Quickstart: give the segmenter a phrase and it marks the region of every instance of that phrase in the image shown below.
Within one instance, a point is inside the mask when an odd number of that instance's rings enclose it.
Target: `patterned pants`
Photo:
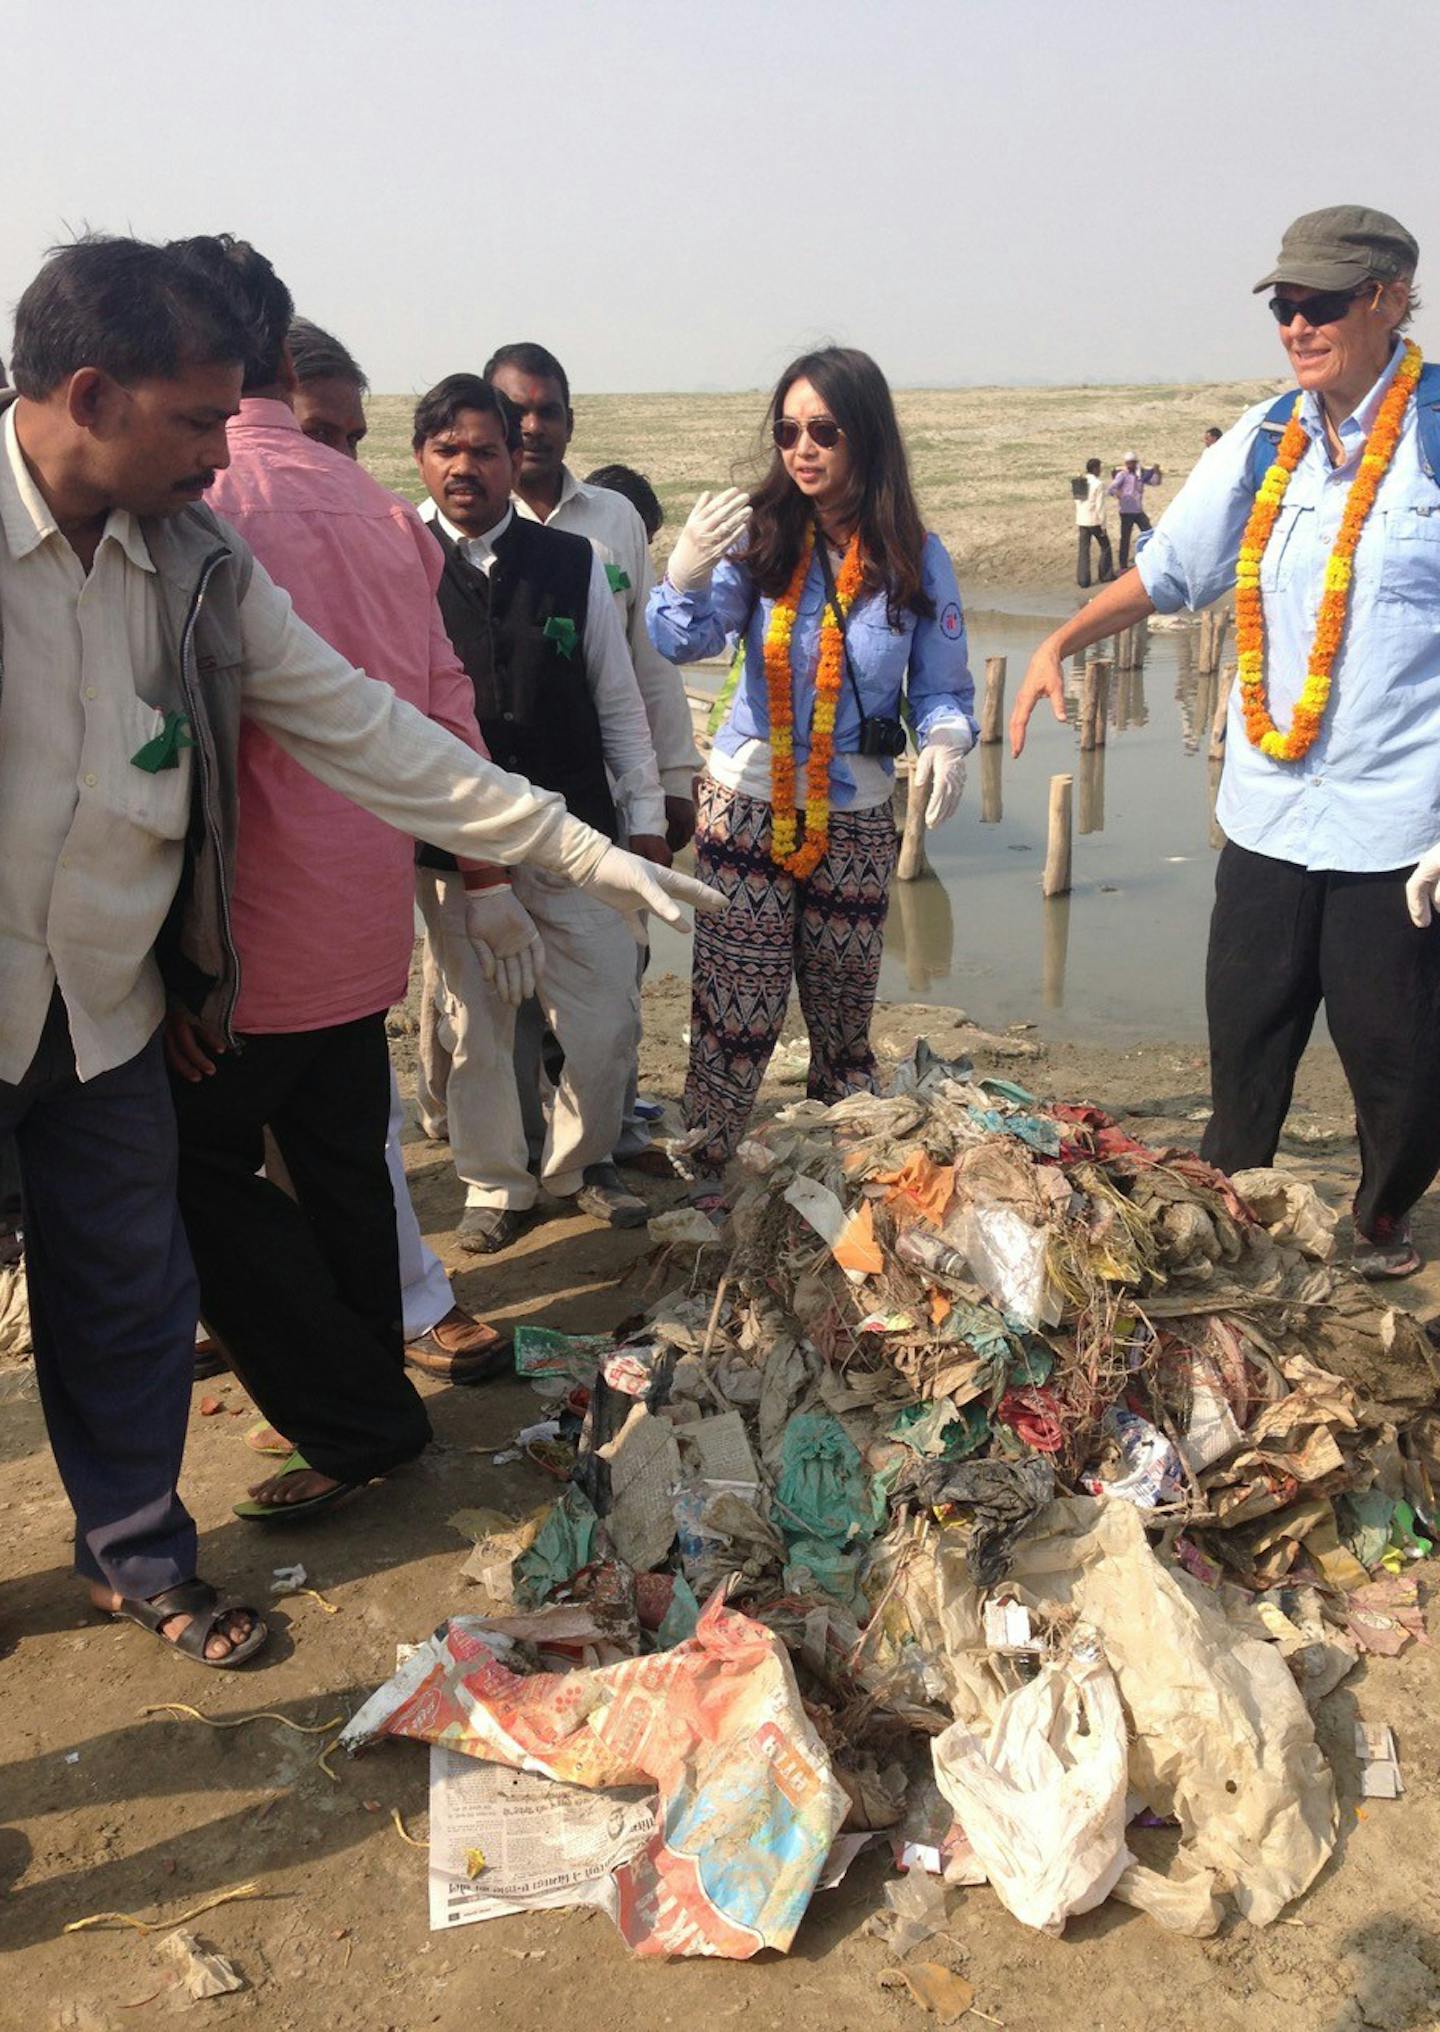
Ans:
[[[868,1035],[880,970],[889,887],[897,855],[896,829],[889,805],[855,813],[832,813],[828,852],[808,880],[797,880],[770,861],[771,806],[704,779],[700,787],[696,844],[699,875],[731,900],[729,914],[696,922],[692,988],[691,1047],[683,1107],[687,1129],[706,1133],[692,1160],[704,1175],[719,1175],[739,1144],[784,1020],[794,980],[812,1047],[807,1094],[828,1104],[850,1093],[873,1090],[875,1065]]]

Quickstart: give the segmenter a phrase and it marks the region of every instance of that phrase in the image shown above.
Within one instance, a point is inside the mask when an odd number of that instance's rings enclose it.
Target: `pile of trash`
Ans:
[[[601,1904],[639,1953],[743,1956],[789,1945],[808,1903],[871,1840],[887,1841],[900,1868],[875,1923],[900,1953],[944,1926],[944,1886],[989,1883],[1017,1919],[1048,1932],[1114,1896],[1191,1935],[1214,1932],[1227,1906],[1264,1925],[1314,1880],[1337,1838],[1336,1796],[1311,1713],[1365,1652],[1393,1653],[1424,1636],[1414,1564],[1432,1549],[1440,1474],[1440,1370],[1424,1332],[1334,1262],[1333,1217],[1307,1184],[1278,1169],[1223,1176],[1191,1154],[1148,1148],[1094,1107],[1038,1104],[1021,1088],[935,1057],[922,1042],[885,1096],[789,1106],[741,1146],[748,1181],[723,1236],[691,1211],[660,1217],[643,1313],[615,1337],[520,1329],[516,1364],[552,1406],[522,1449],[566,1482],[554,1502],[524,1521],[469,1512],[477,1612],[452,1618],[367,1702],[342,1739],[352,1750],[387,1734],[427,1740],[432,1748],[432,1924],[561,1902]]]

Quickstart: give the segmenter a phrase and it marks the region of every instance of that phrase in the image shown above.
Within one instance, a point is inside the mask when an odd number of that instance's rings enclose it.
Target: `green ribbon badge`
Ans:
[[[195,745],[186,713],[176,710],[165,712],[162,730],[131,757],[132,764],[151,774],[179,767],[180,752]]]
[[[544,638],[553,643],[559,654],[568,659],[573,658],[578,640],[577,630],[573,620],[565,616],[552,616],[546,621],[543,631]]]
[[[613,563],[606,563],[605,571],[611,593],[617,594],[630,590],[632,582],[625,571]]]

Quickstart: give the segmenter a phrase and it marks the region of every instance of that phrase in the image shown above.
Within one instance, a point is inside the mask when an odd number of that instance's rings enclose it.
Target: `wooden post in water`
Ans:
[[[914,760],[912,756],[904,773],[905,793],[905,811],[896,872],[898,881],[907,882],[925,878],[933,873],[925,853],[925,798],[916,794],[914,782]],[[897,783],[902,779],[897,770]]]
[[[1003,745],[998,743],[981,747],[979,762],[981,791],[980,820],[982,824],[1000,823],[1003,817],[1002,780]]]
[[[1047,897],[1068,894],[1071,886],[1072,808],[1073,777],[1067,773],[1052,776],[1050,783],[1046,858],[1042,881],[1043,894]]]
[[[1104,831],[1104,792],[1106,748],[1102,745],[1081,756],[1078,774],[1076,829],[1081,836]]]
[[[1080,749],[1082,753],[1093,750],[1097,742],[1096,723],[1100,713],[1099,700],[1099,664],[1092,662],[1086,665],[1083,677],[1079,715]]]
[[[1216,673],[1220,668],[1225,640],[1230,620],[1229,609],[1212,608],[1201,614],[1200,649],[1197,666],[1201,672]]]
[[[1112,667],[1111,660],[1096,658],[1086,666],[1083,683],[1080,719],[1082,753],[1106,744]]]
[[[1003,740],[1007,659],[1003,656],[987,657],[985,668],[985,686],[980,738],[981,745],[994,745]]]

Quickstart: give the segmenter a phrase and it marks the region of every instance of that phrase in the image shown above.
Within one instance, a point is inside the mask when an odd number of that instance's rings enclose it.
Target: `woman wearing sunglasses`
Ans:
[[[1296,388],[1255,406],[1205,454],[1131,569],[1035,652],[1011,720],[1012,749],[1019,755],[1030,715],[1045,695],[1063,719],[1062,659],[1151,613],[1203,607],[1235,589],[1238,665],[1217,814],[1227,840],[1219,860],[1206,975],[1213,1104],[1202,1155],[1227,1172],[1272,1162],[1300,1060],[1321,1003],[1355,1101],[1362,1170],[1354,1206],[1355,1268],[1370,1278],[1409,1276],[1420,1267],[1408,1216],[1440,1166],[1440,927],[1430,921],[1440,874],[1440,459],[1440,378],[1403,334],[1413,313],[1417,242],[1395,219],[1362,206],[1340,206],[1303,216],[1286,230],[1277,267],[1261,281]]]
[[[875,1068],[869,1037],[897,839],[891,809],[895,758],[906,749],[905,710],[919,749],[912,786],[933,826],[952,816],[964,785],[964,758],[975,737],[963,615],[951,559],[920,519],[889,387],[876,364],[860,351],[831,347],[798,358],[780,378],[768,414],[774,454],[757,489],[701,496],[681,534],[647,614],[655,646],[677,664],[722,653],[729,637],[743,644],[744,667],[700,785],[696,847],[701,876],[732,900],[717,937],[697,926],[685,1115],[700,1204],[719,1204],[721,1174],[739,1142],[796,984],[810,1039],[809,1096],[827,1102],[872,1087]]]

